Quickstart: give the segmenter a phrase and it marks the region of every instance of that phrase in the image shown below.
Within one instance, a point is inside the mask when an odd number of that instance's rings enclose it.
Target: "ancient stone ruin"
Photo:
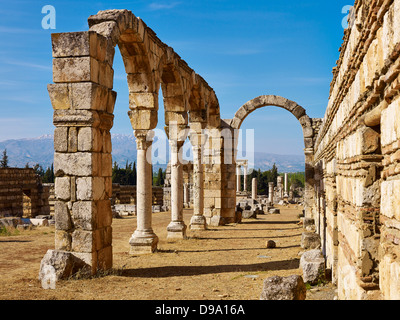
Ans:
[[[137,228],[129,241],[132,254],[149,253],[156,251],[158,239],[152,228],[152,211],[151,150],[154,133],[158,120],[158,94],[161,85],[164,101],[166,130],[171,148],[170,181],[170,199],[171,221],[167,227],[169,239],[185,239],[187,228],[199,229],[238,221],[236,196],[241,190],[236,158],[238,131],[248,115],[260,108],[275,106],[287,110],[297,118],[303,130],[305,161],[304,220],[308,225],[308,242],[317,233],[327,268],[332,270],[333,281],[338,287],[339,299],[400,299],[400,210],[400,121],[400,1],[355,0],[355,22],[346,30],[338,64],[334,69],[329,102],[324,119],[311,119],[303,107],[288,99],[273,95],[262,95],[244,104],[231,119],[220,119],[219,103],[214,91],[201,76],[197,74],[140,19],[128,10],[106,10],[88,18],[90,31],[52,34],[53,60],[53,84],[49,84],[48,89],[54,110],[55,140],[55,214],[56,222],[55,245],[41,265],[51,265],[55,257],[64,261],[72,260],[89,267],[92,273],[112,267],[112,234],[111,129],[113,125],[113,112],[117,94],[113,89],[113,62],[115,47],[119,47],[125,66],[129,90],[129,115],[136,138],[138,179],[136,189]],[[188,136],[192,145],[194,158],[191,184],[194,214],[188,227],[183,220],[183,166],[179,161],[183,144]],[[271,186],[268,201],[273,203],[276,197],[289,197],[281,179],[278,186]],[[55,270],[59,275],[65,275],[65,270]],[[253,197],[258,197],[253,187]]]

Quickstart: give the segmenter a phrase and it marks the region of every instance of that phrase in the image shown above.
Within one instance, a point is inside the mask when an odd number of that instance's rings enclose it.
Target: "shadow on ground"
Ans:
[[[169,266],[134,269],[125,269],[120,272],[120,276],[127,277],[150,278],[179,277],[180,276],[194,276],[208,274],[228,273],[239,272],[247,273],[248,272],[259,272],[275,270],[290,270],[299,268],[299,259],[291,259],[293,260],[275,261],[263,263],[251,264],[219,265],[211,266]]]

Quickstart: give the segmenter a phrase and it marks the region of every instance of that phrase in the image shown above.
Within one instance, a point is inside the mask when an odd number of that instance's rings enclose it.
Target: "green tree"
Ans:
[[[136,171],[136,167],[135,163],[129,163],[127,160],[125,167],[125,169],[119,167],[117,163],[115,161],[114,163],[112,171],[112,181],[113,183],[117,183],[121,185],[136,185],[136,179],[137,181],[136,175],[137,175]]]
[[[45,183],[54,183],[55,178],[54,173],[54,168],[52,163],[51,167],[48,167],[44,174],[42,178],[42,182]]]
[[[39,164],[38,163],[34,165],[33,168],[35,172],[38,176],[42,178],[44,176],[45,172],[43,168],[43,167]]]
[[[156,186],[163,186],[164,184],[164,174],[162,168],[159,168],[156,182]]]
[[[0,162],[0,167],[2,168],[6,168],[10,167],[8,165],[8,159],[7,150],[6,148],[3,152],[3,156]]]

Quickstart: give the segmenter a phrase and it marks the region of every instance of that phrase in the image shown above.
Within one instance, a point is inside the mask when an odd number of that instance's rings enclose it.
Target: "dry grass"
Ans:
[[[160,239],[158,253],[141,256],[129,256],[129,239],[136,226],[136,218],[113,219],[113,260],[114,268],[107,273],[96,277],[57,282],[56,290],[43,290],[37,278],[41,259],[48,249],[54,248],[54,227],[43,227],[32,230],[21,231],[17,236],[0,236],[0,300],[76,300],[118,300],[122,299],[133,300],[258,300],[263,286],[264,279],[274,275],[285,276],[302,273],[299,267],[299,256],[302,228],[297,225],[300,209],[292,208],[281,208],[281,215],[262,215],[256,220],[246,220],[239,224],[211,228],[206,231],[188,231],[188,239],[174,242],[166,242],[166,228],[171,216],[167,213],[153,214],[153,229]],[[274,240],[278,246],[274,249],[266,249],[267,240]],[[189,223],[192,211],[185,209],[184,222]]]

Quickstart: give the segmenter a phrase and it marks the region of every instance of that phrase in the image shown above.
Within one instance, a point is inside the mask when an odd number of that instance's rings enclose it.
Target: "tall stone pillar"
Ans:
[[[48,251],[42,261],[41,268],[50,265],[57,271],[57,279],[68,277],[80,269],[86,269],[94,275],[99,270],[106,270],[112,267],[112,216],[110,199],[112,195],[111,173],[112,169],[111,142],[110,130],[113,124],[113,112],[116,95],[112,90],[113,84],[112,60],[101,53],[108,48],[110,53],[114,50],[107,39],[96,33],[88,32],[52,34],[53,62],[53,83],[47,86],[54,113],[53,122],[55,126],[54,137],[55,207],[55,249]],[[55,263],[60,260],[69,261],[69,265]],[[66,266],[65,270],[59,270]]]
[[[236,167],[236,171],[237,187],[237,192],[240,192],[241,190],[241,170],[240,166],[238,166]]]
[[[137,229],[133,234],[129,242],[131,247],[130,252],[132,254],[153,253],[157,248],[158,238],[153,231],[152,226],[152,186],[151,159],[152,131],[144,130],[136,130],[135,134],[137,146],[137,172],[139,173],[137,176],[137,197],[136,201],[137,215]]]
[[[288,196],[288,175],[286,172],[284,175],[284,197],[287,198]]]
[[[257,199],[257,180],[258,179],[254,178],[252,180],[252,199],[255,200]]]
[[[274,198],[274,184],[273,182],[269,182],[269,201],[273,206]]]
[[[278,176],[277,179],[277,187],[279,195],[279,199],[280,201],[283,197],[283,178],[282,176]]]
[[[193,202],[194,210],[193,215],[190,222],[190,229],[195,230],[206,230],[206,220],[204,216],[204,183],[203,164],[202,157],[203,147],[205,142],[205,138],[204,134],[199,133],[200,131],[193,131],[190,137],[190,140],[192,144],[193,154]]]
[[[248,167],[247,169],[247,164],[243,167],[244,173],[244,191],[247,192],[247,171]]]
[[[180,161],[182,158],[182,149],[184,141],[175,140],[170,137],[171,155],[171,221],[167,228],[168,233],[167,238],[170,239],[186,239],[186,231],[187,227],[183,220],[183,167]]]

